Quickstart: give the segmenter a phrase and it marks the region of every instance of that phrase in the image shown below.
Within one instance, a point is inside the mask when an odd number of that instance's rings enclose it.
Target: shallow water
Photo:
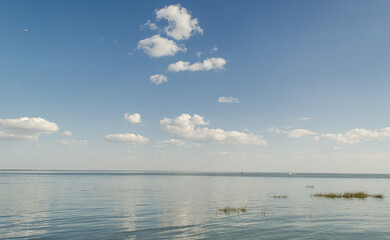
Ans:
[[[390,175],[326,174],[249,173],[194,173],[103,171],[10,171],[2,170],[0,174],[0,239],[7,239],[160,239],[342,239],[390,239]],[[346,191],[365,191],[371,194],[381,193],[385,195],[384,199],[351,200],[316,198],[310,195],[319,192],[343,192]],[[236,207],[247,206],[247,213],[231,214],[217,213],[216,208],[225,206]],[[287,199],[272,198],[273,195],[288,195]],[[312,184],[315,188],[305,188]]]

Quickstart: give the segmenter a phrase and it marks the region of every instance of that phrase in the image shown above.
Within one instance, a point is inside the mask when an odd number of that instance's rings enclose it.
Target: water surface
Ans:
[[[142,239],[324,239],[390,239],[390,201],[390,175],[344,174],[309,174],[267,173],[216,173],[111,171],[21,171],[1,170],[0,175],[0,239],[7,239]],[[381,193],[385,195],[384,199],[351,200],[315,198],[310,195],[319,192],[343,192],[346,191],[365,191],[372,194]],[[216,208],[225,206],[236,207],[247,206],[247,213],[235,214],[217,213]],[[288,195],[287,199],[274,199],[272,195]],[[310,184],[315,188],[305,188]]]

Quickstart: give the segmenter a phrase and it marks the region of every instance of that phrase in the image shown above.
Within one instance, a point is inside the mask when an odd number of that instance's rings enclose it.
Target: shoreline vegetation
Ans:
[[[374,194],[372,195],[365,192],[345,192],[343,193],[317,193],[310,196],[315,197],[320,197],[334,199],[338,198],[347,199],[356,199],[354,198],[361,199],[365,199],[369,197],[374,198],[381,199],[385,198],[383,194]]]

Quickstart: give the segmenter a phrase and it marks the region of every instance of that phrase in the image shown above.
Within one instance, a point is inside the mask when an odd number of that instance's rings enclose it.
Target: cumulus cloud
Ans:
[[[164,28],[166,34],[171,37],[177,40],[181,40],[190,38],[194,33],[198,32],[203,35],[203,29],[199,25],[197,18],[192,18],[190,14],[187,11],[187,9],[178,4],[176,5],[171,5],[155,11],[157,20],[166,19],[169,25]]]
[[[314,138],[318,141],[333,141],[337,143],[338,144],[354,144],[364,140],[368,141],[369,140],[376,140],[389,139],[390,137],[390,127],[385,127],[387,128],[383,128],[375,130],[369,130],[360,128],[356,128],[351,130],[344,133],[332,134],[323,134]]]
[[[194,141],[200,143],[234,144],[235,145],[265,145],[268,143],[260,135],[248,134],[243,132],[233,131],[226,131],[222,129],[210,129],[204,126],[208,125],[209,123],[205,121],[203,117],[199,115],[195,114],[192,116],[188,114],[182,114],[174,119],[166,118],[162,119],[160,123],[164,132],[174,134],[177,139],[181,139]]]
[[[21,141],[38,140],[38,137],[43,134],[50,134],[59,131],[57,124],[48,121],[40,117],[36,118],[22,117],[23,118],[9,119],[0,119],[0,140]]]
[[[66,136],[72,136],[72,132],[67,130],[68,131],[64,131],[61,135]]]
[[[168,78],[163,74],[156,74],[151,76],[150,77],[150,81],[155,84],[157,84],[157,85],[162,83],[164,82],[168,82]]]
[[[84,145],[88,144],[88,141],[86,140],[57,140],[57,143],[61,145],[70,146],[80,145]]]
[[[146,137],[140,135],[132,134],[110,134],[103,137],[103,140],[107,142],[119,143],[138,144],[143,144],[147,143],[149,139]]]
[[[186,52],[186,48],[182,46],[179,46],[172,40],[167,39],[162,37],[158,34],[157,34],[153,36],[139,41],[137,49],[143,49],[145,53],[152,57],[156,57],[171,56],[175,55],[177,52],[181,51]]]
[[[146,20],[148,21],[140,27],[141,29],[142,30],[146,28],[149,28],[151,30],[156,30],[158,29],[156,24],[150,21],[150,20]]]
[[[174,72],[187,71],[193,71],[191,72],[200,71],[219,70],[223,69],[225,64],[226,64],[226,60],[223,58],[207,58],[209,59],[205,59],[202,63],[198,62],[191,64],[188,62],[179,61],[168,66],[168,71]]]
[[[294,129],[287,132],[287,137],[292,138],[298,138],[308,136],[315,135],[316,133],[312,131],[305,129]]]
[[[166,140],[158,141],[157,144],[158,147],[167,146],[182,146],[187,144],[182,140],[178,139],[168,139],[170,140]]]
[[[129,113],[125,113],[124,115],[124,119],[130,122],[131,123],[135,124],[136,123],[140,123],[142,122],[141,117],[142,116],[138,113],[135,113],[130,115]]]
[[[239,103],[239,100],[237,98],[231,97],[219,97],[218,100],[219,103]]]

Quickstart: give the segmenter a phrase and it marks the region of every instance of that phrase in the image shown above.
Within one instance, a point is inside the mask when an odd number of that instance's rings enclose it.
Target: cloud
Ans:
[[[245,145],[267,145],[266,141],[260,135],[248,134],[243,132],[233,131],[227,131],[220,129],[210,129],[206,127],[202,127],[210,124],[207,122],[205,122],[203,117],[196,114],[192,116],[188,114],[182,114],[174,119],[166,118],[162,119],[160,123],[164,132],[174,134],[177,139],[181,139],[194,141],[200,143],[213,143],[222,144]]]
[[[84,145],[88,144],[88,141],[86,140],[57,140],[57,143],[61,145],[70,146],[80,145]]]
[[[170,140],[166,140],[158,141],[156,146],[160,147],[165,146],[182,146],[187,144],[182,140],[178,139],[168,139]]]
[[[187,11],[187,9],[178,4],[176,5],[171,5],[155,11],[157,20],[165,19],[168,20],[168,26],[164,28],[166,34],[171,37],[177,40],[181,40],[190,38],[194,33],[198,32],[203,35],[203,30],[198,24],[197,18],[192,18],[190,14]]]
[[[360,128],[356,128],[351,130],[344,133],[332,134],[324,134],[315,137],[315,140],[320,141],[333,141],[337,143],[338,144],[354,144],[364,140],[366,141],[371,140],[378,140],[389,139],[390,137],[390,127],[385,127],[387,128],[383,128],[375,130],[369,130]]]
[[[158,34],[148,38],[139,41],[137,49],[143,49],[145,53],[152,57],[174,56],[177,52],[181,51],[186,52],[187,49],[184,46],[180,47],[172,40],[167,39],[162,37]]]
[[[202,54],[202,52],[198,52],[196,53],[198,58],[200,58]]]
[[[237,98],[229,97],[219,97],[218,100],[219,103],[239,103],[239,100]]]
[[[157,85],[162,83],[164,82],[168,82],[168,81],[167,77],[163,74],[158,74],[150,76],[150,81],[155,84],[157,84]]]
[[[36,118],[21,117],[23,118],[9,119],[0,119],[0,140],[15,141],[29,141],[34,140],[32,141],[38,140],[38,137],[43,134],[50,134],[59,131],[57,124],[48,121],[40,117]]]
[[[271,127],[266,130],[269,132],[271,132],[279,134],[284,133],[288,133],[286,131],[278,128],[272,127]]]
[[[219,47],[215,46],[210,50],[213,51],[218,51],[218,48]]]
[[[308,117],[301,117],[300,120],[305,121],[307,121],[311,119]]]
[[[303,129],[294,129],[287,132],[287,137],[290,138],[298,138],[308,136],[315,135],[316,133],[309,130]]]
[[[197,62],[193,64],[191,64],[188,62],[179,61],[168,66],[168,71],[174,72],[187,71],[193,71],[191,72],[198,71],[219,70],[223,69],[225,64],[226,64],[226,60],[222,58],[208,58],[203,61],[203,63],[199,62]]]
[[[135,124],[136,123],[140,123],[142,122],[141,117],[142,116],[138,113],[135,113],[131,115],[129,113],[125,113],[124,115],[124,119],[130,122],[131,123]]]
[[[151,30],[156,30],[158,29],[155,23],[154,23],[149,20],[146,20],[148,21],[144,24],[140,26],[141,30],[146,29],[144,28],[149,28]]]
[[[143,144],[147,143],[149,139],[146,137],[140,135],[132,134],[110,134],[103,137],[103,140],[107,142],[119,143],[138,144]]]
[[[72,136],[72,132],[67,130],[68,131],[64,131],[61,135],[66,136]]]

